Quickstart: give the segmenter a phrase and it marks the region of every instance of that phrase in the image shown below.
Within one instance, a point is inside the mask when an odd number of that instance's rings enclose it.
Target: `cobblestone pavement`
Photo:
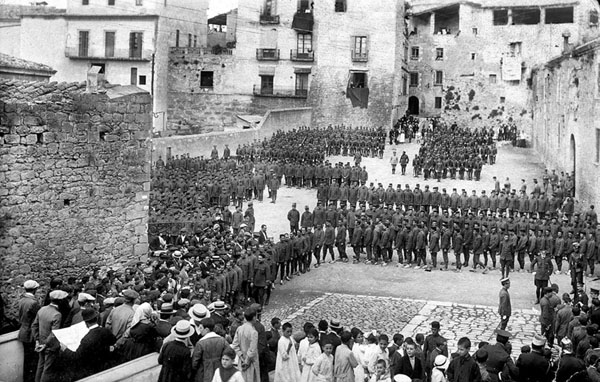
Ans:
[[[337,293],[324,293],[316,296],[312,294],[308,302],[286,316],[279,316],[283,321],[292,323],[295,332],[300,330],[305,322],[310,321],[316,325],[320,319],[339,320],[346,330],[356,326],[364,332],[375,330],[390,335],[401,333],[406,337],[414,337],[418,333],[428,334],[431,321],[439,321],[441,325],[441,334],[447,339],[450,351],[455,351],[458,339],[464,336],[469,337],[475,346],[481,341],[495,342],[494,330],[499,322],[495,307],[432,301],[361,295],[353,295]],[[513,357],[518,355],[520,347],[531,342],[534,332],[539,332],[537,312],[530,310],[516,310],[511,318],[507,329],[512,332]],[[272,311],[271,307],[266,307],[262,321],[268,329]]]

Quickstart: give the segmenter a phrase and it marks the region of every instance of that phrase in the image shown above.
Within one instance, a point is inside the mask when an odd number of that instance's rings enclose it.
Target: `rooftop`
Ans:
[[[408,4],[407,11],[409,14],[416,15],[432,12],[444,8],[455,5],[466,5],[474,7],[491,8],[525,7],[540,7],[563,6],[574,5],[579,4],[579,0],[410,0]]]
[[[52,67],[42,64],[22,59],[9,55],[0,52],[0,69],[17,69],[30,71],[41,72],[45,72],[50,75],[54,74],[56,72]]]
[[[57,102],[62,101],[62,94],[64,91],[83,92],[87,89],[84,82],[65,83],[51,82],[36,82],[4,79],[0,78],[0,102],[13,103]],[[57,94],[60,97],[56,98]]]

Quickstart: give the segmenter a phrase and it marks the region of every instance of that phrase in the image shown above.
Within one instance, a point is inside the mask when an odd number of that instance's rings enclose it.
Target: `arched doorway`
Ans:
[[[419,115],[419,99],[415,96],[410,96],[408,102],[408,108],[409,114],[414,115]]]
[[[572,177],[573,185],[573,195],[577,194],[576,193],[576,180],[575,176],[576,172],[576,148],[575,139],[573,134],[571,134],[570,139],[570,161],[568,169]]]

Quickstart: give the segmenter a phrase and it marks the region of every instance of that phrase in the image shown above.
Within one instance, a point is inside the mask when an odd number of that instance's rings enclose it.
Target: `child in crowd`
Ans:
[[[308,346],[302,354],[298,351],[298,357],[301,363],[301,382],[309,382],[314,380],[312,370],[313,366],[321,354],[321,349],[320,345],[318,341],[318,331],[314,328],[309,329],[307,333]]]
[[[311,369],[312,375],[312,379],[309,380],[312,382],[333,382],[333,361],[334,359],[332,354],[333,350],[333,345],[329,342],[325,342],[323,348],[323,352],[319,355]]]
[[[387,363],[384,359],[380,359],[377,361],[375,373],[371,376],[370,382],[391,382],[391,379],[390,374],[387,368]]]
[[[370,374],[375,374],[377,366],[379,360],[384,360],[386,364],[386,369],[389,362],[389,352],[387,348],[389,341],[388,336],[384,334],[381,334],[378,339],[378,348],[371,354],[371,358],[368,361],[368,368]]]
[[[478,366],[474,359],[470,356],[469,352],[471,347],[471,343],[470,339],[466,337],[463,337],[459,339],[457,346],[458,346],[457,352],[458,356],[451,361],[448,367],[447,374],[447,378],[449,382],[481,382],[481,374]]]
[[[450,362],[448,358],[442,354],[438,354],[435,358],[433,365],[433,369],[431,371],[431,382],[447,382],[448,380],[446,377],[446,371]]]
[[[234,361],[236,355],[234,349],[227,347],[223,352],[221,359],[221,366],[216,370],[212,380],[212,382],[244,382],[244,379],[242,373],[234,367]]]
[[[274,380],[280,382],[297,382],[301,380],[299,365],[295,348],[295,340],[291,337],[292,333],[292,325],[287,322],[282,325],[282,337],[279,339]]]

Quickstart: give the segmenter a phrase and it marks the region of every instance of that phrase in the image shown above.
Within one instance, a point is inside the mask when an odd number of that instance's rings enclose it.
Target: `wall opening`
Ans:
[[[554,24],[573,23],[573,7],[562,7],[560,8],[549,8],[545,9],[545,24]]]
[[[43,138],[43,133],[37,133],[36,136],[36,143],[38,144],[42,144],[44,143]]]
[[[513,8],[512,11],[512,25],[534,25],[540,23],[540,13],[541,13],[539,8]]]
[[[410,96],[408,102],[408,108],[409,114],[414,115],[419,115],[419,101],[418,97],[414,96]]]
[[[106,132],[99,132],[99,140],[101,141],[105,141]]]
[[[71,200],[69,199],[65,199],[63,200],[63,204],[66,208],[66,206],[70,206],[71,204]]]

